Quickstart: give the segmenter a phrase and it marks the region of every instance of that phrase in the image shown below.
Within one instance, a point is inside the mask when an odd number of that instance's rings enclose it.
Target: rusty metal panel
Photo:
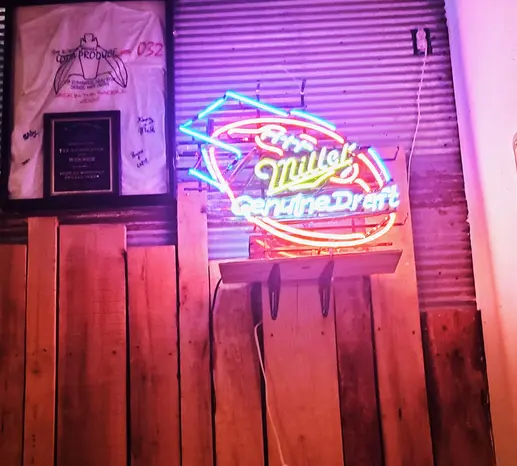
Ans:
[[[83,213],[71,212],[63,212],[58,215],[59,225],[74,224],[121,224],[126,226],[127,232],[127,246],[171,245],[176,243],[176,213],[174,208],[168,207],[146,207],[130,209]],[[0,215],[0,243],[27,244],[28,237],[27,218],[22,216],[6,215]]]
[[[421,96],[421,122],[413,158],[410,190],[414,228],[417,268],[421,306],[425,309],[457,306],[474,307],[475,300],[468,224],[444,5],[442,0],[300,0],[178,0],[176,9],[175,44],[176,121],[181,124],[229,89],[253,96],[259,80],[261,100],[291,109],[300,105],[299,87],[302,79],[306,79],[306,110],[335,123],[340,133],[361,144],[381,146],[403,146],[408,153],[416,126],[418,86],[423,59],[413,53],[411,30],[420,27],[430,28],[432,53],[428,58]],[[211,194],[209,206],[209,252],[211,258],[217,259],[247,256],[250,227],[231,219],[223,219],[217,206],[223,200],[216,194]],[[177,134],[179,178],[186,178],[186,169],[192,165],[193,158],[182,149],[190,142],[183,134]]]

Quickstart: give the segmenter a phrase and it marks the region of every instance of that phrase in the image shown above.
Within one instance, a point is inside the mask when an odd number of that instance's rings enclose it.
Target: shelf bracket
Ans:
[[[325,267],[322,272],[319,278],[319,289],[321,308],[322,315],[327,318],[329,311],[330,307],[331,287],[333,275],[334,267],[334,261],[330,261]]]
[[[276,320],[278,315],[279,301],[281,285],[281,281],[280,268],[278,264],[274,264],[269,275],[268,282],[268,286],[270,309],[272,320]]]

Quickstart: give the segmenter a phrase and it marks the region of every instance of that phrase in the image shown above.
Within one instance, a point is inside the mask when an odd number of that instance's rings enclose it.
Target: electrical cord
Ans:
[[[222,282],[222,276],[218,281],[215,288],[214,293],[212,300],[210,304],[210,313],[213,314],[215,307],[217,296],[220,286]]]
[[[407,172],[408,184],[408,189],[411,177],[411,170],[414,151],[417,136],[420,125],[421,117],[421,93],[423,85],[426,66],[428,54],[428,48],[426,43],[423,60],[419,84],[417,94],[417,120],[415,130],[413,137],[408,159],[408,168]]]
[[[288,466],[285,461],[277,428],[273,418],[269,402],[268,389],[268,384],[263,360],[258,336],[258,327],[263,324],[260,322],[254,326],[254,335],[256,348],[262,375],[264,380],[265,394],[266,411],[271,424],[281,462],[281,466]],[[217,299],[219,289],[222,282],[222,277],[217,282],[212,300],[210,304],[210,315],[213,316]]]
[[[260,322],[254,326],[254,334],[256,347],[262,374],[264,380],[265,394],[266,409],[272,428],[281,462],[281,466],[288,466],[285,461],[277,428],[273,418],[269,402],[268,389],[268,384],[265,370],[258,337],[258,327],[263,324]]]

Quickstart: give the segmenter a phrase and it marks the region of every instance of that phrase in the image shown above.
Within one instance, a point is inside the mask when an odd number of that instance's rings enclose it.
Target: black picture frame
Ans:
[[[64,4],[101,3],[100,1],[84,0],[0,0],[0,8],[4,8],[5,22],[5,34],[3,55],[4,65],[3,88],[1,92],[2,111],[0,157],[0,210],[9,213],[14,213],[26,215],[35,214],[47,215],[63,209],[72,210],[104,210],[130,207],[134,208],[150,206],[176,206],[175,131],[174,100],[174,36],[173,32],[174,22],[175,0],[149,0],[164,4],[165,10],[165,44],[166,66],[165,89],[165,137],[168,181],[168,192],[163,194],[153,194],[106,196],[99,195],[93,203],[89,196],[78,196],[71,201],[66,197],[51,199],[47,197],[35,199],[10,199],[8,190],[11,156],[11,135],[13,130],[14,112],[12,95],[14,79],[13,55],[15,44],[14,15],[18,8],[33,6]],[[123,0],[131,2],[139,0]]]
[[[73,206],[80,196],[82,205],[91,202],[94,206],[101,199],[105,202],[120,195],[120,111],[95,111],[93,112],[81,112],[50,114],[44,114],[44,197],[50,205],[57,202],[61,206],[65,204]]]

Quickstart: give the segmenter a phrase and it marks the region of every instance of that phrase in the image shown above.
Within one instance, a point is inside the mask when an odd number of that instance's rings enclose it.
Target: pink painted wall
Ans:
[[[494,437],[498,466],[517,466],[517,171],[512,142],[517,129],[517,1],[510,0],[445,0],[450,38],[453,73],[472,239],[474,266],[478,304],[482,312],[490,391]]]

